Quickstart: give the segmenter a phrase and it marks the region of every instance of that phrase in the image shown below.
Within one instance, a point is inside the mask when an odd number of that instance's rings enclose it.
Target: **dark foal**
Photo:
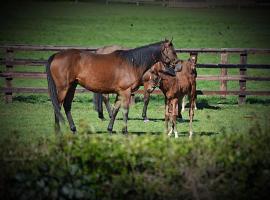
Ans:
[[[196,72],[195,63],[191,58],[186,61],[178,61],[181,66],[181,70],[176,73],[176,77],[169,76],[161,73],[157,73],[158,69],[163,66],[161,62],[156,64],[150,69],[154,69],[151,72],[156,75],[156,79],[160,79],[159,87],[165,96],[165,126],[169,136],[173,131],[177,139],[178,135],[176,128],[176,119],[179,113],[178,105],[180,100],[186,95],[188,95],[190,102],[189,117],[190,121],[189,126],[189,138],[191,138],[193,133],[192,128],[192,124],[194,113],[194,109],[196,94],[196,78],[197,74]],[[168,129],[169,121],[172,125],[170,131]]]
[[[71,113],[71,106],[77,84],[79,84],[89,90],[94,92],[103,93],[116,93],[117,95],[115,105],[112,111],[112,116],[107,129],[110,133],[112,132],[115,118],[121,106],[123,109],[123,114],[124,126],[122,130],[123,133],[127,133],[127,124],[129,108],[131,93],[135,91],[139,88],[141,80],[145,72],[158,62],[162,62],[166,65],[174,65],[178,60],[175,50],[171,41],[167,40],[144,46],[129,50],[120,50],[107,54],[97,54],[85,51],[71,49],[62,51],[51,56],[48,61],[46,68],[49,91],[55,114],[55,123],[56,131],[60,131],[59,121],[65,121],[60,111],[62,104],[64,107],[65,111],[70,127],[71,131],[76,132],[76,128]]]

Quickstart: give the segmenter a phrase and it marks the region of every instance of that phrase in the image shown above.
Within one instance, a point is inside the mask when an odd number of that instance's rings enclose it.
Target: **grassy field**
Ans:
[[[0,44],[10,44],[14,43],[43,45],[76,45],[96,47],[100,47],[106,45],[116,44],[128,47],[136,47],[162,40],[166,37],[169,38],[173,37],[174,47],[181,48],[228,48],[232,47],[247,48],[268,48],[270,43],[270,29],[268,21],[269,11],[266,9],[239,9],[234,8],[226,9],[222,8],[212,9],[189,9],[169,8],[158,6],[142,6],[113,4],[109,5],[93,3],[51,2],[30,2],[17,2],[14,7],[14,3],[6,3],[0,7],[1,17]],[[13,81],[15,86],[46,86],[46,82],[42,81],[17,79]],[[47,59],[51,53],[18,52],[15,57],[32,58],[40,58]],[[220,63],[220,55],[200,55],[198,63]],[[248,63],[270,63],[269,56],[262,55],[258,56],[248,55]],[[204,89],[208,88],[217,89],[219,86],[218,82],[199,82],[198,89]],[[248,88],[253,89],[269,89],[267,82],[261,82],[257,84],[248,83]],[[42,67],[18,67],[14,70],[23,71],[45,71]],[[198,69],[198,74],[220,74],[219,70]],[[248,74],[270,75],[269,70],[248,70]],[[239,63],[239,55],[229,55],[229,63]],[[238,89],[238,82],[233,82],[228,84],[230,89]],[[229,74],[238,74],[238,70],[229,70]],[[187,58],[187,54],[179,54],[179,58]],[[0,79],[0,85],[4,84],[3,79]],[[2,65],[0,70],[4,70]],[[0,55],[3,56],[3,51]]]
[[[134,47],[162,40],[165,37],[172,38],[176,48],[214,47],[219,48],[228,47],[245,47],[268,48],[270,43],[270,27],[268,21],[269,9],[226,9],[222,8],[212,9],[189,9],[169,8],[158,6],[142,6],[115,4],[109,5],[94,3],[50,2],[30,2],[17,2],[16,5],[7,3],[2,6],[0,12],[1,17],[0,44],[20,43],[25,44],[77,45],[98,47],[106,45],[116,44],[128,47]],[[201,108],[197,111],[194,126],[195,131],[200,135],[211,133],[221,133],[224,128],[228,129],[235,128],[243,133],[248,130],[250,122],[255,119],[259,121],[264,121],[264,113],[269,110],[269,98],[260,98],[250,97],[247,101],[253,104],[240,107],[236,105],[237,101],[236,97],[228,97],[224,100],[217,97],[199,97],[198,103]],[[1,132],[6,135],[11,132],[17,132],[22,134],[29,133],[33,135],[45,135],[51,133],[53,121],[51,105],[46,95],[29,95],[15,94],[14,104],[6,105],[1,97]],[[140,120],[142,105],[142,98],[138,97],[138,103],[131,108],[129,128],[130,132],[138,133],[154,132],[159,133],[163,132],[163,97],[154,97],[149,106],[149,116],[158,120],[144,125]],[[75,99],[73,110],[75,121],[80,131],[80,123],[97,132],[105,132],[108,121],[102,122],[98,121],[90,103],[92,95],[78,95]],[[13,79],[14,86],[38,87],[47,87],[46,80],[24,79]],[[47,59],[52,52],[18,52],[15,57],[22,58],[38,58]],[[247,90],[270,90],[268,82],[247,82]],[[219,55],[200,55],[198,63],[218,63],[220,59]],[[197,89],[219,89],[219,81],[210,82],[198,81]],[[249,63],[269,63],[269,56],[261,55],[251,55],[247,58]],[[44,71],[44,67],[34,67],[24,66],[15,68],[15,71]],[[247,70],[248,75],[270,75],[269,70]],[[198,74],[220,74],[219,70],[211,69],[198,69]],[[232,55],[228,58],[230,63],[239,63],[239,55]],[[180,132],[187,132],[188,123],[178,124]],[[228,89],[238,89],[238,82],[228,82]],[[238,70],[229,70],[228,74],[238,74]],[[179,58],[187,58],[188,54],[180,54]],[[4,86],[4,79],[0,79],[0,86]],[[119,125],[115,124],[116,131],[120,130]],[[0,67],[4,70],[4,66]]]
[[[70,189],[69,180],[75,188],[76,184],[85,192],[77,181],[81,176],[69,171],[81,158],[82,175],[88,175],[96,181],[89,183],[99,193],[88,199],[110,199],[101,195],[117,193],[121,194],[122,185],[146,196],[137,199],[179,199],[178,195],[185,199],[196,199],[199,192],[201,199],[211,199],[211,191],[214,199],[228,199],[247,196],[253,192],[250,182],[255,184],[255,193],[262,195],[269,182],[269,140],[270,102],[269,97],[247,97],[247,105],[237,105],[237,97],[213,97],[199,96],[193,124],[194,140],[188,141],[188,112],[183,113],[184,120],[176,125],[181,137],[177,140],[164,137],[164,100],[162,96],[152,95],[148,111],[150,123],[143,123],[141,116],[143,105],[143,97],[136,95],[136,104],[131,106],[128,123],[129,137],[123,137],[120,132],[122,127],[122,113],[119,113],[114,127],[115,133],[112,138],[107,134],[108,116],[105,121],[100,121],[92,105],[92,94],[76,94],[72,108],[73,117],[78,130],[78,136],[71,136],[69,129],[64,124],[62,127],[64,142],[55,144],[53,126],[54,120],[51,102],[46,94],[15,94],[13,104],[4,104],[4,95],[0,94],[0,171],[0,199],[2,189],[13,184],[14,177],[20,184],[22,179],[24,183],[14,188],[32,191],[28,187],[39,188],[48,199],[59,197],[74,199],[81,195],[81,190],[77,193]],[[154,6],[142,6],[114,4],[110,5],[93,3],[51,2],[19,2],[15,5],[10,3],[2,4],[0,10],[0,44],[75,45],[97,47],[114,44],[130,47],[135,47],[173,37],[173,42],[176,48],[228,48],[233,47],[246,48],[270,48],[270,38],[269,9],[226,9],[222,8],[210,9],[183,9]],[[14,86],[47,87],[46,80],[13,79]],[[50,173],[63,178],[52,187],[43,171],[36,172],[45,162],[52,165]],[[17,52],[16,58],[38,58],[47,59],[51,53]],[[269,82],[247,82],[247,90],[270,90]],[[198,63],[218,63],[220,59],[219,55],[200,55]],[[198,89],[219,89],[219,82],[198,81],[197,85]],[[248,63],[270,63],[269,56],[248,55]],[[16,71],[45,71],[44,67],[34,67],[24,66],[15,68]],[[270,76],[269,70],[247,70],[248,75]],[[29,169],[35,171],[26,182],[17,171],[29,172]],[[220,74],[219,70],[198,69],[198,74]],[[230,55],[229,62],[239,64],[239,55]],[[238,89],[238,82],[229,82],[228,89]],[[15,197],[35,199],[41,196],[25,196],[15,193]],[[132,193],[128,195],[113,199],[132,199]],[[238,74],[238,70],[229,70],[229,74]],[[229,196],[218,196],[224,191],[228,192]],[[179,58],[187,58],[187,54],[179,54]],[[4,79],[0,79],[0,87],[4,86]],[[147,188],[146,192],[138,185],[143,185]],[[115,172],[113,167],[118,167],[120,172]],[[109,186],[107,180],[110,184],[110,191],[103,189]],[[165,194],[168,188],[173,191]],[[4,52],[0,52],[0,57],[4,56]],[[54,191],[57,186],[59,194]],[[4,66],[0,66],[0,70],[4,70]],[[250,193],[244,193],[246,188]],[[66,192],[71,192],[68,198]],[[110,163],[117,163],[112,167]],[[46,177],[46,181],[39,178]],[[159,196],[150,196],[155,193]]]

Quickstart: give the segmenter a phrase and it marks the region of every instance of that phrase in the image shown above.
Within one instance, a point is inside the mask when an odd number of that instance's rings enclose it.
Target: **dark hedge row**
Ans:
[[[265,199],[270,186],[270,136],[267,129],[255,127],[245,134],[226,134],[209,137],[196,137],[191,141],[185,138],[176,139],[159,136],[147,135],[141,136],[131,135],[126,137],[121,135],[111,136],[82,134],[75,136],[66,133],[62,137],[41,140],[38,144],[25,146],[18,144],[11,145],[6,143],[7,147],[1,152],[1,191],[2,199],[139,199],[261,199]],[[11,159],[15,156],[22,159]]]

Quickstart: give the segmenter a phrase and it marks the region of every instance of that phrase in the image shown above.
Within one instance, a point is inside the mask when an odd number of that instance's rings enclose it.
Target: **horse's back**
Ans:
[[[105,46],[98,49],[97,49],[96,53],[99,54],[108,54],[113,52],[117,50],[127,50],[127,48],[120,46],[116,45],[112,45],[110,46]]]

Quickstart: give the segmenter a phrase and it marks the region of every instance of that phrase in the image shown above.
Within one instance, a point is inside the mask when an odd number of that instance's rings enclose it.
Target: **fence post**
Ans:
[[[225,80],[221,80],[220,89],[220,91],[224,91],[225,93],[225,94],[221,96],[224,98],[226,97],[227,85],[227,81]],[[223,53],[225,52],[221,53],[221,64],[228,64],[228,53]],[[221,76],[225,76],[229,73],[228,72],[227,68],[221,68]]]
[[[5,58],[6,66],[6,72],[10,72],[13,71],[13,63],[12,63],[14,59],[14,53],[12,49],[6,49],[6,60]],[[5,85],[7,89],[10,89],[10,91],[5,92],[5,102],[8,103],[12,103],[12,90],[11,92],[12,84],[12,79],[14,78],[7,77],[5,81]]]
[[[240,92],[245,92],[246,90],[246,80],[239,80]],[[241,53],[240,56],[240,64],[247,64],[247,53]],[[244,94],[239,94],[238,101],[239,104],[244,104],[246,99],[246,95]],[[240,75],[246,75],[246,66],[242,66],[244,67],[240,67],[239,72]]]

